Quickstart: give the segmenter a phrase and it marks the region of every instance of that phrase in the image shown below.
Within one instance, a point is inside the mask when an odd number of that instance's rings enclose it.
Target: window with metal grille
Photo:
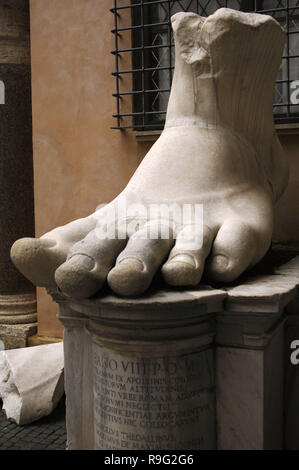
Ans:
[[[114,116],[116,120],[116,129],[133,128],[137,130],[163,129],[174,67],[174,45],[170,19],[172,15],[180,11],[197,13],[205,17],[215,12],[218,8],[227,7],[238,10],[272,15],[284,28],[287,34],[286,43],[282,59],[282,63],[277,80],[275,90],[273,108],[276,123],[299,122],[299,0],[151,0],[115,0],[111,11],[114,15],[115,25],[112,31],[115,37],[115,48],[112,52],[115,56],[115,69],[116,91],[114,95],[116,102],[116,112]]]

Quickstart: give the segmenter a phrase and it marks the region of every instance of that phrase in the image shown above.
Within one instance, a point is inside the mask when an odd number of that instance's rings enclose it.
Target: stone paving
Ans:
[[[2,408],[2,403],[0,399],[0,450],[66,450],[66,444],[65,410],[65,399],[63,398],[52,414],[28,425],[19,426],[12,422],[7,420]]]

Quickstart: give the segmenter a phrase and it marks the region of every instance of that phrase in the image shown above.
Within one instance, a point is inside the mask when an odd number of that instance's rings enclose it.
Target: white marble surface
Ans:
[[[62,343],[54,343],[56,344],[45,345],[26,348],[22,348],[0,352],[0,396],[3,401],[3,408],[8,419],[11,419],[20,425],[27,424],[51,413],[58,403],[64,392],[64,364],[63,347]]]
[[[244,450],[283,449],[283,385],[284,381],[283,370],[283,327],[281,323],[272,334],[272,341],[263,349],[253,349],[222,347],[216,347],[216,395],[218,450]]]
[[[90,335],[85,331],[84,322],[81,326],[69,327],[66,323],[64,331],[65,376],[66,406],[67,446],[68,450],[94,450],[94,420],[93,415],[94,411],[93,390],[92,357],[92,345]]]
[[[227,8],[220,8],[208,17],[202,17],[194,13],[178,13],[171,18],[175,46],[175,69],[164,128],[159,139],[153,145],[124,189],[115,199],[88,216],[52,230],[39,239],[25,238],[15,242],[11,251],[12,260],[21,272],[34,284],[47,287],[58,287],[67,295],[78,300],[94,296],[107,283],[113,292],[123,297],[141,296],[150,286],[156,274],[160,272],[166,283],[172,286],[198,286],[204,272],[215,282],[227,283],[237,279],[242,273],[255,265],[266,254],[271,242],[274,212],[273,206],[285,189],[288,179],[287,160],[274,128],[272,98],[285,40],[285,33],[279,22],[269,15],[243,12]]]
[[[135,363],[142,358],[149,357],[162,367],[161,358],[177,356],[177,363],[180,357],[205,348],[212,342],[215,331],[217,348],[215,362],[209,361],[212,376],[215,367],[216,381],[216,424],[219,449],[299,449],[299,422],[297,401],[299,378],[299,366],[290,368],[287,343],[298,334],[299,314],[297,264],[291,261],[285,273],[268,276],[252,275],[238,286],[223,290],[204,289],[201,293],[195,289],[175,292],[159,290],[137,299],[122,299],[109,295],[88,300],[76,301],[54,294],[55,299],[61,303],[60,316],[66,327],[66,355],[69,366],[68,376],[70,448],[90,448],[103,446],[102,437],[106,443],[110,432],[115,434],[110,446],[117,446],[120,442],[114,425],[106,427],[99,423],[99,410],[101,405],[97,393],[102,391],[101,379],[106,369],[98,359],[99,354],[112,361],[110,366],[115,367],[125,361]],[[249,306],[245,311],[224,310],[232,289],[234,302]],[[95,422],[93,414],[94,398],[97,402],[97,423],[94,436],[91,424]],[[96,374],[97,380],[94,396],[91,390]],[[112,405],[108,402],[109,394],[105,393],[105,407]],[[201,440],[201,445],[216,447]],[[251,297],[257,301],[253,310]],[[150,438],[155,446],[153,435],[146,433]],[[290,277],[290,264],[293,273]],[[203,416],[204,425],[208,426]]]

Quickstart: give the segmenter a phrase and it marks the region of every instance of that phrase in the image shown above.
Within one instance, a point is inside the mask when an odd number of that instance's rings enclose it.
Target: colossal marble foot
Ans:
[[[36,285],[48,287],[58,286],[65,294],[75,298],[86,298],[98,292],[106,281],[114,292],[125,297],[142,294],[150,285],[155,274],[160,269],[166,282],[174,286],[193,286],[199,283],[204,271],[211,280],[226,282],[234,280],[263,257],[270,245],[273,225],[273,206],[287,185],[288,173],[282,149],[275,134],[272,112],[273,89],[281,58],[284,42],[284,32],[274,18],[264,15],[243,13],[223,8],[206,19],[192,13],[178,13],[172,19],[176,49],[176,65],[164,132],[146,156],[123,192],[113,201],[90,216],[53,230],[39,239],[20,239],[13,245],[11,253],[12,260],[22,273]]]

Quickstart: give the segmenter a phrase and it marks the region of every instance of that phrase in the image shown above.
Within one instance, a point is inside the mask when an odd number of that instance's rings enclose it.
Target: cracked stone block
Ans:
[[[63,343],[57,343],[53,344],[33,347],[2,351],[0,353],[0,397],[3,402],[3,409],[6,414],[7,418],[21,425],[30,423],[50,414],[55,408],[64,393],[64,364]]]

